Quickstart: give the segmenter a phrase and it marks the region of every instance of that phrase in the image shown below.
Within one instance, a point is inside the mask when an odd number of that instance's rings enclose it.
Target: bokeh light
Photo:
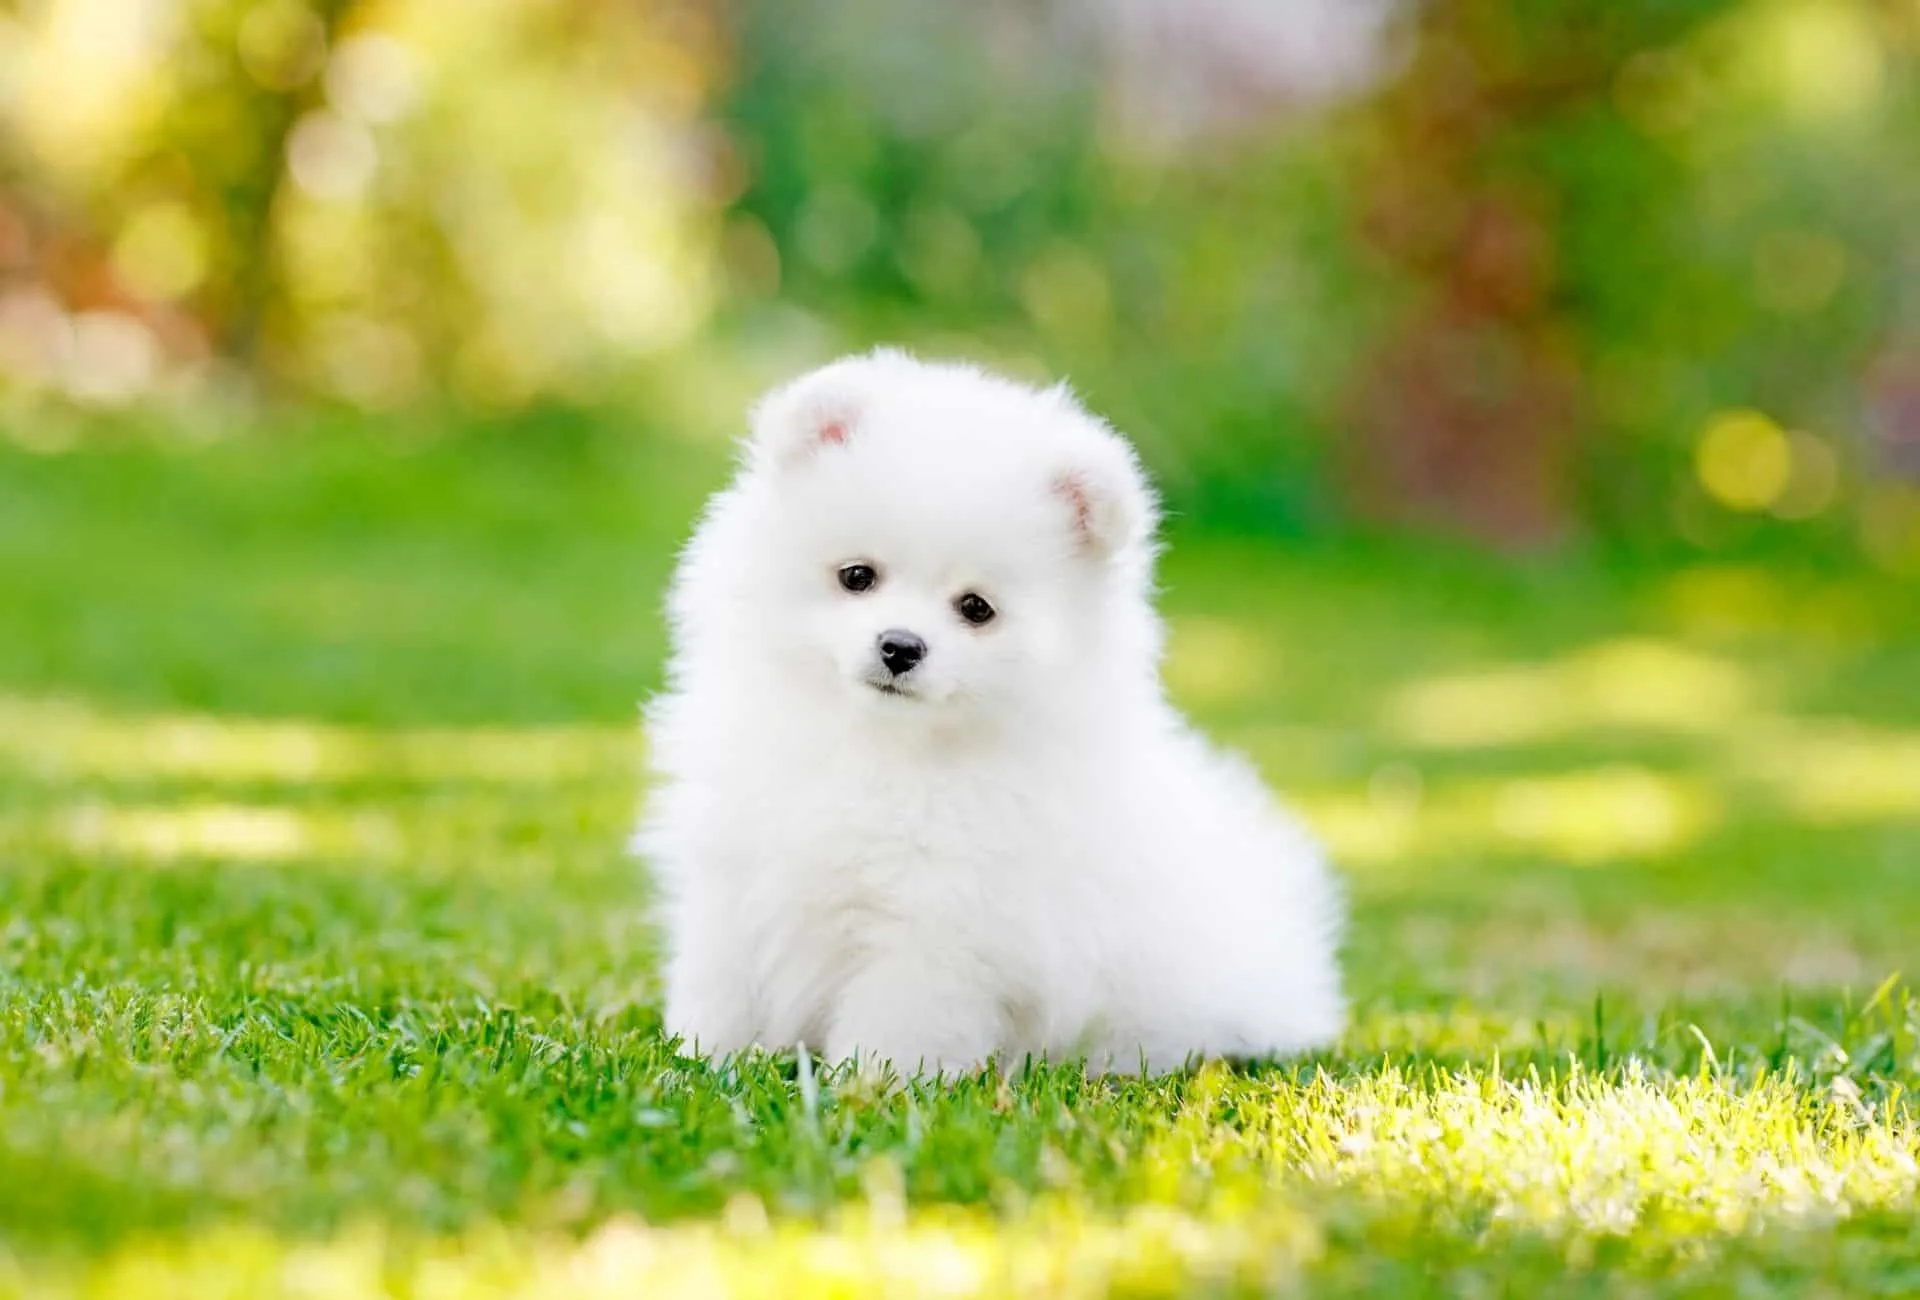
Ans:
[[[1741,411],[1717,416],[1702,434],[1697,451],[1697,469],[1701,482],[1712,496],[1725,505],[1736,510],[1759,511],[1775,504],[1786,490],[1793,477],[1792,445],[1781,428],[1759,412]]]

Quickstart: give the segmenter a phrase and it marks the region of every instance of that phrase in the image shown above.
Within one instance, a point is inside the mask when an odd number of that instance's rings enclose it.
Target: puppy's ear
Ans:
[[[1133,452],[1113,434],[1103,432],[1097,444],[1053,476],[1048,487],[1062,506],[1079,550],[1092,558],[1105,559],[1145,539],[1154,526],[1154,499]]]
[[[748,453],[755,467],[783,468],[858,438],[864,406],[864,388],[854,361],[842,361],[817,369],[771,391],[757,405],[752,416]]]

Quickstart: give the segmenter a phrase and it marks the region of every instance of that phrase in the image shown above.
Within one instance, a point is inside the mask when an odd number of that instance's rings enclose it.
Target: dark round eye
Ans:
[[[996,610],[987,600],[975,593],[965,593],[955,601],[954,608],[965,621],[975,626],[981,626],[991,621],[996,615]]]
[[[840,584],[847,592],[862,593],[874,588],[878,580],[878,574],[872,566],[861,563],[851,563],[838,569],[838,577]]]

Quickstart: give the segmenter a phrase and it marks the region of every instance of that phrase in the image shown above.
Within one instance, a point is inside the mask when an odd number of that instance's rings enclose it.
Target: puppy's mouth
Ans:
[[[860,674],[857,680],[879,695],[903,700],[922,701],[927,699],[919,673],[911,670],[900,674],[889,673],[878,664]]]

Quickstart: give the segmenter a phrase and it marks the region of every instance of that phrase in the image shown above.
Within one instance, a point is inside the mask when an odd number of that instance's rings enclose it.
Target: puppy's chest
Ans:
[[[963,767],[888,772],[882,765],[824,763],[819,769],[764,790],[757,808],[739,810],[738,828],[756,839],[754,857],[801,887],[889,895],[1002,887],[1033,861],[1038,845],[1050,839],[1045,801],[1016,781]]]

